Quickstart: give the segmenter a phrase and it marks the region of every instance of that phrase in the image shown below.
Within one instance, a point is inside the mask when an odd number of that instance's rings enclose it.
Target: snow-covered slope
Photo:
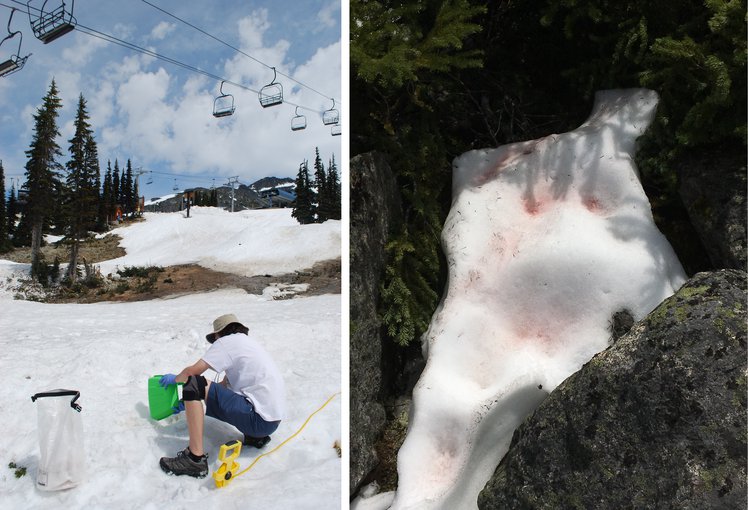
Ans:
[[[145,213],[146,220],[114,231],[124,239],[121,243],[128,253],[125,257],[100,264],[103,273],[112,272],[116,266],[140,266],[195,263],[208,268],[244,276],[263,274],[281,274],[309,268],[316,262],[340,257],[341,221],[330,221],[320,224],[301,225],[292,217],[290,209],[247,210],[233,213],[217,208],[205,207],[191,207],[189,219],[185,213]]]
[[[215,316],[235,312],[277,361],[287,384],[288,416],[263,451],[245,448],[237,461],[243,470],[262,452],[269,451],[297,431],[310,414],[341,389],[341,296],[327,295],[279,301],[229,290],[145,302],[54,305],[15,300],[2,285],[11,274],[28,272],[28,265],[0,261],[0,348],[6,392],[0,407],[3,432],[0,436],[0,507],[46,509],[115,509],[236,508],[321,509],[341,506],[341,463],[333,444],[341,439],[341,396],[336,397],[312,419],[303,431],[276,452],[260,459],[252,469],[218,490],[212,478],[199,479],[165,476],[157,461],[185,447],[188,436],[184,415],[153,422],[148,413],[147,380],[151,375],[177,371],[198,359],[208,346],[205,337]],[[253,267],[262,267],[261,272],[283,272],[310,266],[316,258],[339,258],[339,223],[308,229],[290,222],[290,210],[229,213],[193,208],[194,218],[184,219],[179,213],[147,216],[145,222],[122,230],[128,255],[112,264],[123,266],[150,264],[163,265],[208,259],[225,270],[246,274]],[[86,479],[79,487],[45,494],[34,487],[39,454],[36,405],[29,399],[34,393],[58,388],[79,389],[85,439]],[[225,442],[241,435],[231,426],[206,417],[205,440],[212,472],[217,466],[218,447]],[[264,260],[254,263],[253,254],[268,253],[271,248],[255,239],[274,240],[275,266]],[[16,478],[8,463],[27,468],[26,475]],[[229,239],[247,252],[227,245]]]

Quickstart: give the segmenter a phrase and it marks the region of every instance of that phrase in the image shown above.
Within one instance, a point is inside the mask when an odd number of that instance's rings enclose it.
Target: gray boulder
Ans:
[[[737,270],[723,270],[698,274],[627,333],[558,387],[515,432],[511,447],[478,499],[480,509],[746,509],[746,272]]]
[[[680,183],[679,192],[692,224],[700,239],[714,268],[725,268],[746,269],[746,217],[747,213],[746,192],[746,172],[745,151],[743,147],[736,155],[733,151],[693,154],[682,158],[677,167]]]
[[[381,322],[377,314],[381,278],[385,265],[385,246],[391,230],[398,224],[401,214],[399,195],[394,176],[384,157],[376,153],[368,153],[352,158],[350,164],[350,328],[350,489],[352,494],[364,478],[379,463],[373,446],[381,434],[385,423],[385,411],[381,402],[382,368]]]

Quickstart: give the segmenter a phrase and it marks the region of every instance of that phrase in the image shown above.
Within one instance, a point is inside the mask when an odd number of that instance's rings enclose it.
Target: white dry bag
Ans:
[[[66,489],[77,486],[83,481],[85,466],[84,462],[83,435],[81,408],[76,402],[80,395],[79,391],[73,390],[57,389],[32,395],[31,400],[38,403],[38,429],[40,445],[40,456],[36,484],[40,490],[50,491]]]

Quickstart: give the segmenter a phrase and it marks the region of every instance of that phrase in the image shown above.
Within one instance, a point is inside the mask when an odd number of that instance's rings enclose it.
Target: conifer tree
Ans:
[[[329,206],[330,214],[329,218],[335,220],[341,220],[342,195],[340,182],[335,161],[334,154],[328,164],[327,183],[327,188],[329,195]]]
[[[66,214],[70,244],[70,256],[68,270],[68,278],[73,284],[77,277],[77,265],[80,242],[85,236],[89,228],[95,225],[98,208],[98,178],[99,172],[97,147],[93,137],[93,131],[88,121],[89,117],[86,108],[86,101],[81,93],[74,123],[75,129],[74,137],[69,140],[69,150],[71,157],[66,166],[68,171],[66,180],[67,188]]]
[[[313,187],[316,188],[316,197],[315,204],[316,222],[321,223],[330,218],[330,195],[327,184],[327,178],[323,164],[319,154],[319,147],[315,148],[314,173],[314,178]]]
[[[0,253],[5,253],[11,249],[11,245],[8,234],[8,228],[7,213],[5,193],[5,183],[4,168],[0,160]]]
[[[295,183],[296,185],[296,200],[292,212],[292,216],[301,224],[306,224],[313,223],[315,218],[313,207],[313,195],[310,186],[310,180],[307,160],[300,164]]]
[[[62,155],[56,139],[60,135],[57,125],[58,111],[62,105],[54,79],[52,81],[47,94],[43,99],[43,103],[34,116],[35,125],[33,137],[30,147],[26,152],[28,160],[26,164],[26,184],[28,188],[28,199],[24,216],[28,216],[28,222],[31,228],[31,252],[32,275],[37,277],[41,268],[41,250],[43,228],[49,211],[53,209],[55,200],[54,191],[59,172],[62,166],[56,159]]]
[[[351,124],[357,126],[356,135],[351,137],[351,153],[356,154],[376,149],[388,154],[395,168],[403,204],[406,208],[402,230],[392,234],[386,246],[389,260],[382,287],[381,313],[388,336],[403,346],[424,332],[438,302],[439,275],[443,269],[440,265],[438,232],[446,215],[441,200],[449,180],[449,163],[454,140],[445,134],[446,126],[459,125],[463,131],[464,111],[456,107],[455,98],[465,90],[465,84],[459,81],[459,74],[482,65],[481,51],[469,43],[481,30],[477,17],[487,10],[486,3],[467,0],[430,0],[426,2],[401,2],[353,0],[350,4],[351,25],[350,29],[351,97],[357,97],[351,110]]]
[[[117,159],[115,159],[114,167],[112,171],[112,191],[111,214],[113,218],[116,211],[116,207],[121,204],[121,191],[120,172]]]
[[[131,161],[130,159],[127,160],[126,169],[124,175],[124,182],[122,185],[122,202],[126,214],[131,215],[135,213],[135,196],[133,175]]]
[[[107,230],[108,226],[108,215],[109,217],[108,206],[109,195],[111,188],[111,171],[108,167],[102,182],[99,172],[99,187],[100,191],[99,196],[97,216],[97,231],[102,232]]]

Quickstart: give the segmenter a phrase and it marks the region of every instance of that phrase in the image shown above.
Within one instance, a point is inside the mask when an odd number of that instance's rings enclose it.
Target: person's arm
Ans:
[[[211,368],[209,364],[202,359],[199,359],[197,362],[190,366],[184,368],[176,377],[176,382],[181,383],[185,383],[189,376],[195,375],[199,375],[203,373],[208,369]]]

